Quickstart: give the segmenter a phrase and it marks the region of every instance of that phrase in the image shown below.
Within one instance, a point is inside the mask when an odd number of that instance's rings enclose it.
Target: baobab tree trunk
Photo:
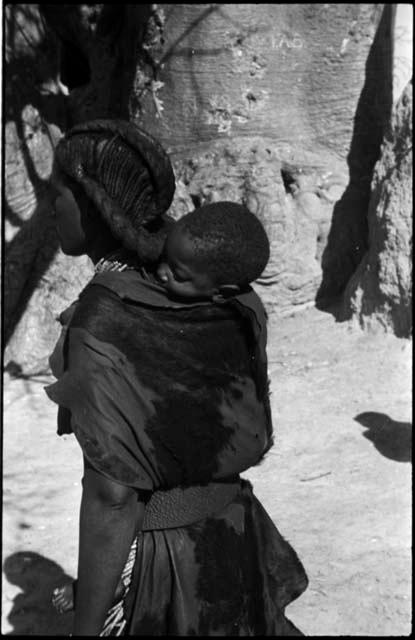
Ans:
[[[371,330],[384,329],[391,330],[399,337],[410,337],[412,332],[412,216],[413,202],[412,167],[413,112],[412,61],[413,52],[412,45],[413,9],[411,5],[395,5],[393,15],[393,112],[385,133],[380,158],[375,167],[368,216],[369,239],[367,253],[346,287],[341,318],[356,321],[360,326]]]
[[[314,303],[316,295],[329,299],[341,293],[367,249],[367,211],[373,167],[378,157],[385,123],[389,116],[391,100],[390,51],[390,10],[368,5],[286,5],[157,5],[149,17],[149,27],[144,40],[145,55],[137,69],[134,100],[129,103],[129,117],[144,126],[165,144],[172,156],[181,193],[196,205],[219,199],[243,201],[263,220],[272,243],[271,262],[257,286],[270,312],[283,313]],[[353,206],[337,210],[335,234],[329,234],[335,206],[346,193],[352,194]],[[356,115],[358,126],[352,124]]]
[[[381,157],[376,165],[368,217],[369,231],[369,249],[346,288],[344,299],[343,318],[356,320],[361,326],[371,329],[383,328],[392,329],[397,336],[410,337],[412,328],[412,298],[411,293],[412,275],[412,81],[405,89],[394,110],[390,128],[385,137]]]
[[[77,122],[96,117],[121,117],[131,119],[157,137],[171,155],[176,175],[177,191],[170,213],[177,217],[200,204],[225,199],[246,203],[263,222],[271,238],[271,261],[256,285],[271,315],[276,316],[341,295],[368,249],[368,209],[372,177],[392,104],[391,47],[391,11],[388,5],[355,4],[209,4],[113,5],[39,5],[39,17],[58,38],[55,84],[64,95],[65,121],[57,124],[63,129]],[[48,285],[41,281],[21,314],[20,295],[14,296],[10,311],[10,340],[5,359],[17,361],[26,371],[46,361],[47,353],[56,336],[57,328],[39,317],[38,309],[51,286],[47,268]],[[68,268],[66,261],[65,272],[76,290],[88,275],[83,262]],[[33,359],[24,340],[29,323],[42,347]],[[68,299],[57,283],[53,303],[57,312],[64,307]],[[7,117],[18,121],[21,111]],[[54,260],[65,260],[58,251]]]

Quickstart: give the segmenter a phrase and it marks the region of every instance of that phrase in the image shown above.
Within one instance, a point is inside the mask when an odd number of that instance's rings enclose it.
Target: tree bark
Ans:
[[[391,15],[393,50],[392,62],[393,76],[392,96],[394,107],[390,121],[387,125],[380,158],[375,167],[368,216],[369,241],[367,253],[346,287],[340,319],[351,319],[361,327],[374,331],[381,329],[394,332],[399,337],[410,337],[412,332],[412,211],[413,207],[412,188],[412,119],[413,115],[412,84],[412,66],[413,52],[412,45],[413,11],[412,5],[395,5]]]
[[[353,318],[364,328],[376,331],[378,329],[393,331],[397,336],[407,338],[411,336],[412,328],[412,130],[412,81],[404,91],[394,110],[390,128],[385,137],[381,157],[376,165],[368,217],[369,231],[369,249],[362,262],[346,288],[344,298],[343,319]]]

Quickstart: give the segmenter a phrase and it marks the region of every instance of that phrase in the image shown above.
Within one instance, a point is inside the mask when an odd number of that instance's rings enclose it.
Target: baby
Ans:
[[[225,297],[237,294],[260,276],[269,259],[269,242],[261,222],[245,207],[235,203],[224,201],[206,205],[194,210],[177,221],[169,232],[160,264],[157,269],[157,278],[171,297],[194,300],[213,299],[218,296]]]
[[[194,210],[177,221],[171,228],[167,237],[161,259],[153,273],[147,276],[163,287],[169,297],[191,302],[199,300],[222,301],[243,291],[248,285],[259,277],[265,268],[269,258],[269,242],[263,226],[256,216],[245,207],[235,203],[224,201],[206,205]],[[54,589],[52,601],[56,609],[62,613],[74,609],[76,582]],[[115,592],[115,603],[126,593],[127,583],[124,572]]]

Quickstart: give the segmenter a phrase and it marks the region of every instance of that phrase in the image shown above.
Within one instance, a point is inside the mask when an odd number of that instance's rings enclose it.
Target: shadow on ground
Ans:
[[[55,587],[72,580],[57,563],[36,553],[28,551],[23,551],[11,555],[4,561],[3,568],[6,579],[12,584],[20,588],[22,592],[15,597],[11,611],[8,617],[8,621],[13,628],[7,635],[68,636],[71,631],[73,614],[69,613],[61,615],[56,612],[51,603],[52,592]]]
[[[410,423],[395,421],[385,414],[374,412],[365,412],[356,416],[354,419],[367,429],[362,435],[372,441],[377,450],[386,457],[399,462],[412,462],[412,424]]]

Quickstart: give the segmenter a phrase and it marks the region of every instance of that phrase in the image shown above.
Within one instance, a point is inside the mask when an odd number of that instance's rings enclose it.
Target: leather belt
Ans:
[[[228,505],[237,495],[241,486],[239,477],[229,482],[212,482],[206,485],[194,485],[184,488],[178,487],[163,491],[159,490],[154,492],[146,505],[142,531],[168,529],[186,526],[213,515]]]

